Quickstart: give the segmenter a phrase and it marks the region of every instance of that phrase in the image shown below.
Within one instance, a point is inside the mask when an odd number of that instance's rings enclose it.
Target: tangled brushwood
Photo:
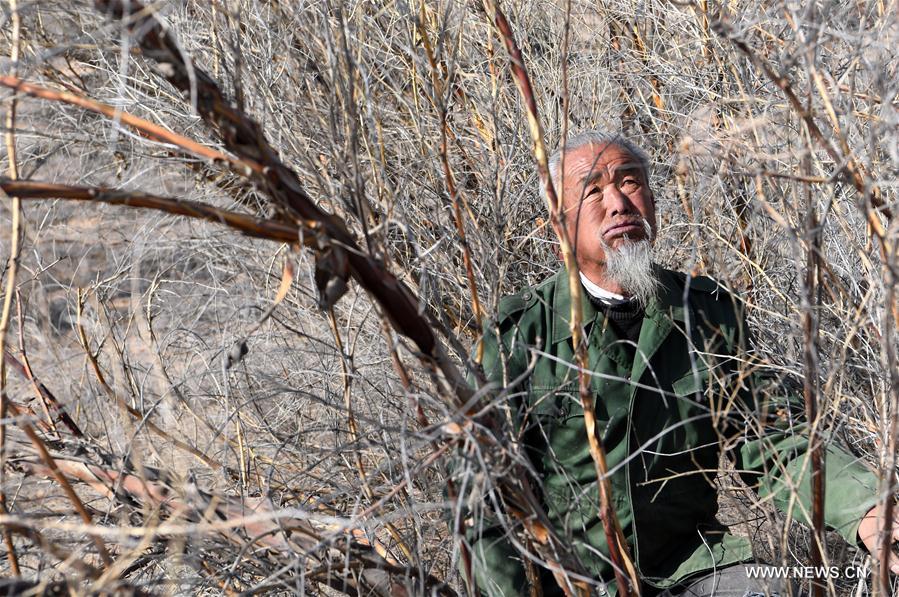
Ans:
[[[884,505],[895,492],[899,428],[896,182],[899,169],[899,10],[887,0],[808,3],[539,0],[144,0],[3,0],[0,99],[3,117],[0,347],[0,591],[12,594],[239,594],[462,595],[476,590],[464,531],[498,511],[518,549],[551,568],[572,593],[590,594],[586,575],[547,519],[507,406],[514,380],[489,385],[480,369],[482,330],[489,329],[501,298],[540,281],[573,259],[566,239],[558,247],[559,216],[545,158],[563,137],[597,127],[621,133],[648,153],[660,222],[655,258],[672,269],[708,275],[739,292],[754,330],[754,362],[805,392],[818,439],[842,446],[881,474]],[[786,567],[818,563],[868,572],[829,580],[828,595],[890,595],[892,578],[876,562],[829,533],[826,553],[815,553],[823,528],[804,528],[740,485],[722,460],[720,520],[750,538],[760,559]]]

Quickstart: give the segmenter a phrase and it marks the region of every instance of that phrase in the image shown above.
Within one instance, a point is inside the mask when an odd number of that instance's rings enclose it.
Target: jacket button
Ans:
[[[531,296],[531,292],[529,290],[522,295],[522,299],[526,301],[530,300]]]

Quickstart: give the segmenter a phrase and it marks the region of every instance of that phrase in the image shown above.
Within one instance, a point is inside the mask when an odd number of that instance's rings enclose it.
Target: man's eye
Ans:
[[[636,179],[629,178],[622,181],[622,187],[630,190],[638,188],[641,186],[639,181]]]

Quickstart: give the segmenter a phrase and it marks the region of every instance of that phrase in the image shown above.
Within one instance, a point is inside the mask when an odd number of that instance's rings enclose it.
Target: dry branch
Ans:
[[[118,108],[100,103],[72,92],[67,92],[55,90],[24,81],[15,76],[0,76],[0,85],[37,98],[74,105],[86,110],[100,114],[114,121],[132,127],[148,139],[170,144],[182,149],[185,153],[216,162],[227,163],[235,172],[246,175],[252,172],[260,172],[262,168],[258,163],[244,160],[238,160],[146,120],[130,114]]]
[[[94,202],[156,210],[176,215],[222,224],[235,229],[248,236],[292,244],[313,244],[315,239],[314,234],[314,223],[304,230],[281,221],[266,219],[221,209],[199,202],[130,191],[99,187],[84,187],[32,181],[14,181],[0,176],[0,188],[9,193],[14,193],[21,198],[30,200],[47,199],[62,199]]]
[[[13,367],[16,371],[30,382],[34,390],[39,397],[42,403],[48,405],[52,416],[59,422],[65,425],[68,429],[75,437],[79,438],[83,437],[83,432],[72,419],[66,410],[47,387],[39,380],[34,375],[30,367],[26,364],[19,361],[15,357],[7,348],[4,354],[4,359],[7,365]]]
[[[392,580],[392,575],[414,572],[389,559],[382,559],[387,550],[376,540],[371,540],[355,520],[288,510],[278,510],[268,497],[237,497],[208,494],[193,486],[187,495],[179,495],[162,471],[144,468],[142,476],[56,456],[51,467],[20,458],[15,464],[30,474],[56,477],[61,474],[89,485],[100,494],[119,499],[125,496],[142,504],[171,513],[169,520],[131,531],[152,540],[180,534],[191,534],[201,527],[217,533],[227,540],[247,548],[255,544],[278,554],[286,552],[300,555],[309,561],[308,566],[312,569],[326,565],[333,557],[330,546],[336,538],[346,535],[351,539],[342,548],[353,553],[353,562],[364,564],[355,590],[372,592],[377,595],[392,595],[404,590],[402,583]],[[454,596],[455,592],[433,577],[425,576],[423,589],[433,588],[439,595]],[[85,527],[99,540],[103,535],[113,537],[132,534],[125,527],[103,533],[103,527]]]

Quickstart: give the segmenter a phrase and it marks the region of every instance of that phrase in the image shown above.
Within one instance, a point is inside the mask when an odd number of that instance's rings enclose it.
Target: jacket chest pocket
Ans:
[[[715,441],[716,436],[713,428],[709,397],[711,370],[707,367],[700,367],[689,371],[672,383],[673,398],[676,402],[676,408],[679,421],[676,421],[682,431],[676,434],[682,443],[682,447],[686,449],[694,448]]]
[[[573,414],[582,414],[579,398],[577,381],[571,381],[559,384],[547,383],[532,383],[529,388],[528,402],[529,406],[528,416],[543,422],[556,421],[563,419]]]
[[[708,386],[710,372],[708,367],[699,367],[689,371],[683,376],[679,378],[672,383],[672,390],[677,398],[684,398],[695,401],[700,401]]]
[[[531,389],[530,434],[529,444],[544,446],[541,457],[548,464],[552,462],[564,464],[581,460],[585,453],[589,458],[589,448],[587,441],[583,409],[579,398],[578,381],[555,385],[533,385]]]

